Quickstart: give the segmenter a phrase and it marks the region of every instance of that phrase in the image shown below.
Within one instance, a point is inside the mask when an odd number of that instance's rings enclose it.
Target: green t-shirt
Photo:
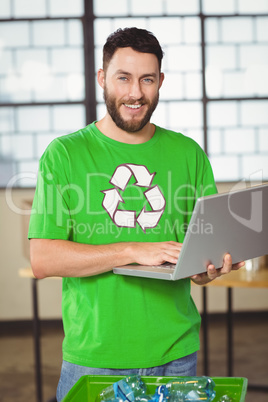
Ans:
[[[210,164],[204,152],[193,140],[180,134],[156,126],[155,134],[148,142],[134,145],[122,143],[106,137],[92,123],[82,130],[56,139],[51,143],[40,160],[40,166],[29,231],[29,238],[65,239],[76,242],[96,245],[130,241],[153,242],[172,240],[183,242],[188,223],[197,197],[215,193],[216,189]],[[199,337],[200,317],[190,294],[190,279],[170,281],[116,275],[111,272],[89,277],[63,278],[62,309],[65,337],[63,343],[63,359],[83,366],[106,368],[143,368],[161,365],[199,350]]]

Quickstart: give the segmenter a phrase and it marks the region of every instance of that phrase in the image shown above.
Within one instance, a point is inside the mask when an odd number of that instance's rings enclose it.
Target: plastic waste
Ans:
[[[124,378],[116,382],[112,385],[104,389],[96,398],[96,402],[109,401],[119,400],[123,401],[134,402],[135,398],[144,396],[146,393],[146,387],[145,383],[141,379],[141,375],[133,375]]]
[[[169,393],[165,385],[161,385],[156,388],[154,395],[147,395],[147,394],[136,397],[134,402],[168,402],[169,394]]]
[[[169,393],[169,402],[199,401],[212,401],[215,397],[216,393],[214,389],[215,385],[214,381],[209,377],[205,376],[201,377],[193,377],[179,377],[167,383],[166,387]]]
[[[219,402],[231,402],[234,400],[232,398],[227,395],[224,395],[220,397]]]
[[[214,381],[209,377],[204,376],[202,377],[178,377],[173,379],[165,385],[158,386],[153,395],[148,395],[145,383],[141,379],[141,375],[131,375],[133,376],[126,377],[106,388],[98,395],[96,402],[185,402],[190,401],[194,402],[203,401],[208,402],[213,401],[216,394],[214,389],[215,385]],[[223,401],[230,401],[227,399],[223,399]]]

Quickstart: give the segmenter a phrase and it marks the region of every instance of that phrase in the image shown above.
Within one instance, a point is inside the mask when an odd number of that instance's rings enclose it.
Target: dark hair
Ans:
[[[144,29],[140,29],[135,27],[121,29],[121,27],[109,36],[103,48],[103,69],[106,69],[115,52],[119,48],[130,47],[134,50],[139,52],[155,54],[158,60],[159,64],[159,71],[161,68],[161,62],[164,54],[162,49],[158,41],[154,35],[150,32]]]

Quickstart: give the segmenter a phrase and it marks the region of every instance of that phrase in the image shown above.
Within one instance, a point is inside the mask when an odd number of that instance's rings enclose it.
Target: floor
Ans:
[[[34,358],[32,333],[29,325],[16,326],[7,328],[0,326],[0,402],[36,402]],[[268,314],[246,315],[235,317],[234,326],[234,377],[248,377],[249,384],[260,384],[268,386]],[[63,332],[60,323],[55,322],[42,324],[42,359],[43,381],[43,398],[46,402],[54,397],[61,366],[61,344],[63,337]],[[224,317],[209,317],[209,375],[227,377],[226,329]],[[268,392],[254,391],[248,390],[245,402],[268,402]],[[198,375],[204,375],[202,348],[199,353],[198,370]]]

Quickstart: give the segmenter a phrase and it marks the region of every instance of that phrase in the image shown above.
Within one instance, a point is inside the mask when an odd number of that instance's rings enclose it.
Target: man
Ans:
[[[134,28],[117,31],[108,38],[103,50],[103,69],[98,70],[98,82],[103,89],[107,112],[104,118],[75,133],[54,140],[40,160],[40,169],[29,231],[32,269],[36,277],[61,276],[63,280],[62,304],[65,336],[63,344],[63,365],[56,397],[60,400],[83,374],[111,374],[128,375],[132,373],[147,375],[194,375],[196,371],[196,353],[199,347],[199,335],[200,317],[190,295],[190,279],[167,281],[115,275],[112,271],[113,267],[130,263],[159,265],[167,261],[173,263],[177,261],[196,198],[216,192],[212,171],[206,155],[193,140],[180,134],[157,127],[149,121],[158,103],[159,91],[164,79],[161,67],[163,52],[156,38],[148,31]],[[206,273],[191,278],[196,284],[204,284],[217,277],[240,267],[242,263],[232,266],[231,255],[226,255],[221,270],[209,265]]]

